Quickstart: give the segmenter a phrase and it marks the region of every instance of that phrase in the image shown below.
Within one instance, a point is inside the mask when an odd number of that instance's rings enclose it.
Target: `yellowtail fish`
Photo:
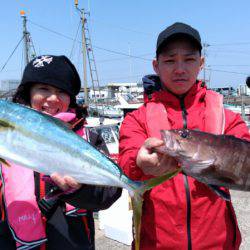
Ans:
[[[42,173],[49,175],[56,172],[62,175],[68,175],[73,177],[80,183],[95,185],[120,187],[127,189],[131,197],[134,214],[135,235],[136,249],[139,250],[140,232],[140,225],[142,205],[142,197],[144,192],[174,176],[179,171],[177,171],[146,181],[139,182],[133,181],[126,176],[117,164],[96,149],[82,138],[70,130],[59,120],[26,107],[6,101],[0,100],[0,153],[1,161],[5,164],[7,160]]]

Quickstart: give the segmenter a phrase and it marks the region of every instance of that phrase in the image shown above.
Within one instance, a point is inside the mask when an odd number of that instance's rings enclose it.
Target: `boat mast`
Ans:
[[[84,101],[87,106],[89,102],[88,97],[87,80],[87,67],[86,50],[86,40],[84,27],[85,23],[85,14],[84,9],[79,9],[78,6],[78,0],[75,0],[75,6],[76,8],[80,13],[82,25],[82,44],[83,62],[83,70],[84,88]]]
[[[27,65],[30,61],[32,59],[36,56],[36,52],[35,49],[31,36],[30,32],[27,29],[27,19],[25,11],[21,10],[20,13],[20,14],[23,19],[23,33],[24,47],[24,51],[25,65]]]
[[[23,31],[24,45],[24,49],[25,61],[25,65],[27,65],[28,64],[30,60],[29,55],[29,44],[28,46],[29,41],[29,37],[30,33],[27,30],[27,19],[25,11],[21,10],[20,12],[21,16],[23,19]]]

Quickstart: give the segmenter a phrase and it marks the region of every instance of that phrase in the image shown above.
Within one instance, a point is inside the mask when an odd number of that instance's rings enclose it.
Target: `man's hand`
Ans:
[[[63,177],[56,173],[54,173],[50,175],[51,178],[58,187],[64,191],[67,191],[71,189],[75,189],[76,190],[80,188],[81,186],[75,179],[69,176],[65,176]]]
[[[164,145],[164,143],[162,140],[155,138],[152,137],[147,139],[139,150],[136,161],[138,167],[141,168],[144,173],[144,174],[149,175],[160,176],[167,172],[170,172],[175,170],[178,169],[178,162],[172,157],[165,154],[160,153],[155,150],[156,148]]]

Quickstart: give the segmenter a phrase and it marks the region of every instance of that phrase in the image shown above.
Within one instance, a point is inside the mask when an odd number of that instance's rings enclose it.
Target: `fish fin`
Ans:
[[[133,212],[134,233],[135,243],[135,250],[139,250],[140,248],[140,236],[141,220],[142,212],[143,198],[143,194],[147,191],[173,177],[178,174],[181,170],[182,169],[178,169],[173,172],[168,173],[161,176],[157,177],[141,182],[140,186],[134,191],[134,195],[131,197]]]
[[[180,162],[183,170],[187,175],[191,175],[192,172],[194,174],[201,173],[202,170],[206,169],[214,164],[214,160],[198,161],[198,162],[194,160],[189,160],[188,162],[184,160]]]
[[[209,185],[210,189],[212,189],[218,196],[227,201],[231,201],[231,199],[230,194],[229,194],[223,190],[218,187],[220,186],[209,184],[208,187]]]
[[[9,167],[11,167],[11,166],[5,159],[1,158],[0,157],[0,162]]]
[[[150,179],[143,182],[144,185],[142,186],[140,190],[141,194],[142,194],[148,190],[149,190],[158,185],[164,182],[169,179],[170,179],[179,173],[182,170],[179,168],[172,172],[169,172],[161,176],[160,176],[153,178]]]
[[[190,161],[190,164],[192,164],[196,166],[194,167],[205,168],[214,164],[214,159],[207,159],[209,160],[199,161],[194,161],[196,160]]]

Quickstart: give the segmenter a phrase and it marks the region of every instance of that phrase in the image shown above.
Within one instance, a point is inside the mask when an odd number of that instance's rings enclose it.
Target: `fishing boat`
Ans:
[[[94,104],[90,104],[89,107],[89,111],[91,114],[95,114],[102,117],[113,118],[121,118],[123,115],[122,110],[116,107],[116,106],[100,104],[98,105]]]
[[[225,108],[230,110],[241,115],[244,120],[249,128],[250,128],[250,105],[238,105],[228,104],[224,104],[224,106]]]

